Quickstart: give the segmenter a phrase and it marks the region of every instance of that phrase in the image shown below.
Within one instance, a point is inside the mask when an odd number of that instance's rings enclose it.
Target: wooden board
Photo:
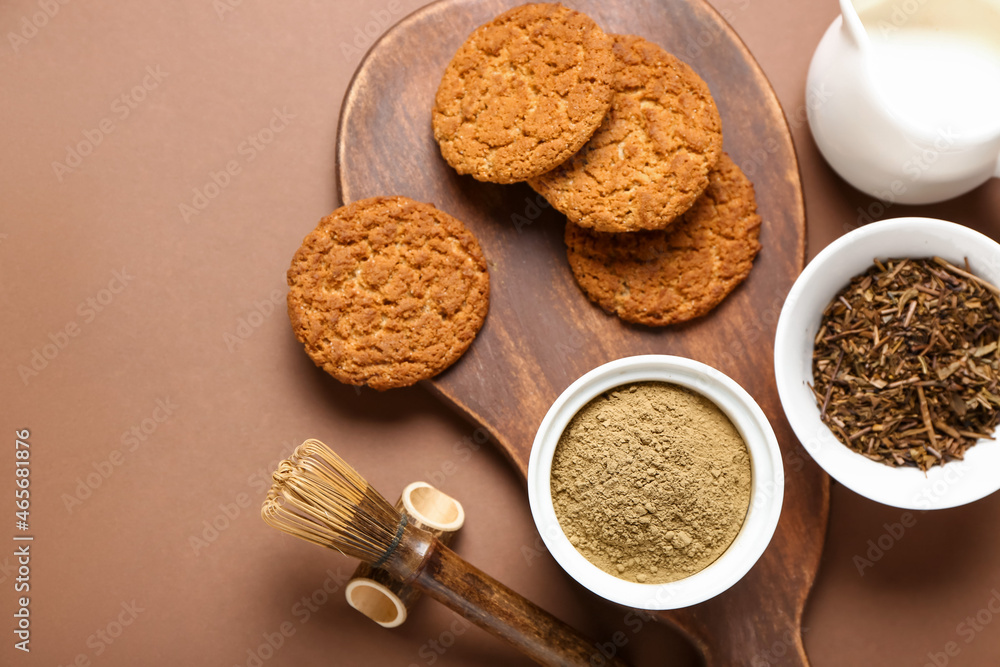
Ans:
[[[709,316],[680,327],[653,329],[625,325],[591,304],[577,288],[569,270],[562,241],[564,218],[545,207],[527,185],[495,186],[457,175],[441,158],[431,132],[430,109],[443,69],[472,29],[515,4],[516,0],[440,0],[405,18],[372,47],[350,85],[342,108],[337,149],[339,194],[344,203],[375,195],[404,195],[434,204],[464,221],[480,239],[490,265],[492,290],[489,316],[475,343],[457,365],[426,384],[458,409],[489,430],[518,470],[525,474],[533,436],[547,409],[563,389],[589,369],[616,358],[645,353],[676,354],[708,363],[731,376],[755,397],[773,424],[784,453],[786,474],[784,506],[775,537],[760,561],[739,584],[710,602],[661,615],[687,633],[703,652],[709,665],[807,664],[800,633],[802,611],[820,559],[828,515],[828,479],[802,450],[782,414],[773,377],[773,335],[780,306],[804,261],[804,211],[797,162],[787,126],[773,90],[748,51],[726,22],[704,0],[567,0],[564,4],[588,13],[608,32],[641,34],[691,64],[712,89],[723,119],[724,148],[754,181],[764,225],[761,240],[764,247],[748,280]]]

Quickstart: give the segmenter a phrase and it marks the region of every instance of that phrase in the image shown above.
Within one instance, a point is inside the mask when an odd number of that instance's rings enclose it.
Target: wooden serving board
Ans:
[[[465,222],[480,239],[491,271],[491,310],[477,339],[457,365],[426,384],[466,415],[489,430],[517,469],[524,475],[534,434],[548,408],[563,389],[588,370],[613,359],[644,353],[675,354],[708,363],[731,376],[752,394],[771,420],[785,455],[786,485],[781,520],[769,548],[746,577],[723,595],[695,607],[660,614],[691,637],[711,665],[807,664],[800,633],[803,608],[820,560],[828,516],[829,479],[801,449],[782,413],[773,376],[773,337],[780,306],[804,261],[804,210],[796,156],[784,116],[770,85],[745,46],[724,20],[703,0],[567,0],[565,4],[589,14],[608,32],[637,34],[659,44],[693,66],[712,89],[722,116],[725,149],[753,180],[763,221],[762,251],[748,280],[708,316],[684,326],[656,329],[626,325],[592,305],[578,289],[569,270],[562,241],[564,221],[525,185],[488,185],[457,174],[442,160],[431,131],[430,110],[441,75],[457,48],[475,28],[515,4],[518,0],[440,0],[405,18],[372,47],[350,85],[342,108],[337,149],[339,194],[343,203],[378,195],[404,195],[434,204]]]

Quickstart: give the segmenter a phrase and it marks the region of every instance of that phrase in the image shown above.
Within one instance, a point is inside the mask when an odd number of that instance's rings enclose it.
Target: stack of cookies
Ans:
[[[759,248],[759,223],[752,184],[722,149],[721,119],[707,85],[687,64],[639,36],[606,35],[591,18],[557,4],[530,4],[514,8],[474,31],[449,63],[438,90],[433,111],[433,129],[444,159],[457,171],[485,182],[510,183],[525,181],[568,218],[565,235],[569,263],[577,283],[591,300],[624,320],[647,325],[665,325],[686,321],[709,312],[748,275]]]
[[[510,10],[474,31],[448,65],[434,101],[433,130],[445,160],[460,173],[494,183],[526,182],[568,218],[565,235],[569,264],[577,283],[590,299],[625,321],[666,326],[708,313],[748,275],[758,250],[759,223],[752,184],[722,150],[721,121],[708,87],[688,65],[641,37],[606,35],[591,18],[557,4],[529,4]],[[489,273],[478,241],[461,222],[432,206],[402,197],[375,197],[344,206],[322,220],[304,240],[288,271],[288,309],[294,332],[314,362],[342,382],[382,389],[405,386],[441,373],[467,350],[484,322],[489,302]]]

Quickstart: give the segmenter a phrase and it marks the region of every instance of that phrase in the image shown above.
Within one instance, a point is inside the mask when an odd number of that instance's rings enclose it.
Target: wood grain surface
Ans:
[[[350,85],[342,108],[337,146],[337,184],[342,203],[377,195],[404,195],[434,204],[465,222],[479,238],[489,262],[492,282],[490,313],[477,340],[457,365],[425,384],[489,431],[517,469],[525,475],[533,436],[545,413],[558,394],[583,373],[609,360],[644,353],[676,354],[705,362],[732,376],[758,401],[774,427],[785,458],[786,484],[782,516],[770,546],[750,573],[729,591],[701,605],[660,615],[692,637],[710,665],[808,665],[801,640],[801,615],[819,563],[828,518],[829,482],[796,440],[783,416],[773,378],[773,335],[782,302],[804,261],[804,210],[797,163],[787,124],[771,87],[744,45],[722,18],[704,1],[598,0],[569,1],[564,4],[588,13],[608,32],[637,34],[657,43],[689,63],[710,86],[722,116],[725,149],[754,182],[763,223],[761,238],[763,249],[748,280],[708,316],[677,328],[655,329],[626,325],[592,305],[578,289],[569,271],[562,240],[564,220],[524,184],[500,187],[457,175],[441,158],[429,125],[433,97],[446,64],[471,30],[518,2],[507,0],[441,0],[403,19],[372,47]]]

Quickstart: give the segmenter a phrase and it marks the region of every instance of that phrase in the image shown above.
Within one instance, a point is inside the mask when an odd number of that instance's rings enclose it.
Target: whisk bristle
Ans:
[[[307,440],[297,448],[290,458],[281,462],[273,475],[273,484],[262,507],[262,518],[270,525],[292,535],[322,546],[335,549],[346,555],[371,563],[381,561],[393,548],[397,542],[401,515],[349,465],[323,443],[316,440]]]

